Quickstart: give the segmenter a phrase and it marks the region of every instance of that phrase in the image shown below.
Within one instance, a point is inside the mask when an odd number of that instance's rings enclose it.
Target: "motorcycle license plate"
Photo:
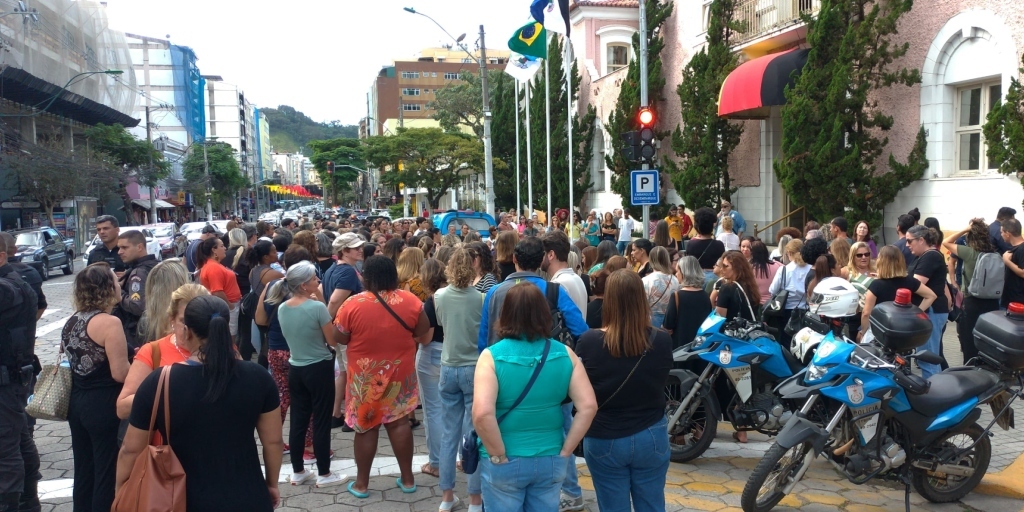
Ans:
[[[861,439],[861,445],[865,445],[873,439],[877,433],[879,420],[882,414],[872,414],[872,415],[862,418],[854,422]],[[853,418],[879,410],[881,405],[879,402],[865,407],[855,408],[849,408]]]

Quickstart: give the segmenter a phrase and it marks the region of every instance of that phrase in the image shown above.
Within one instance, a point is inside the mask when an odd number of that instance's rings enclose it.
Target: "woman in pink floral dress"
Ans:
[[[377,447],[381,424],[386,428],[401,474],[395,483],[403,492],[414,492],[416,488],[412,472],[413,438],[408,417],[419,404],[415,364],[417,345],[430,343],[429,323],[420,300],[410,292],[398,289],[397,269],[393,261],[383,256],[372,256],[363,263],[363,277],[366,290],[347,300],[339,310],[334,322],[342,336],[340,341],[348,347],[348,355],[345,417],[347,424],[355,430],[354,449],[358,475],[348,488],[349,492],[359,498],[369,497],[368,483],[370,470]]]

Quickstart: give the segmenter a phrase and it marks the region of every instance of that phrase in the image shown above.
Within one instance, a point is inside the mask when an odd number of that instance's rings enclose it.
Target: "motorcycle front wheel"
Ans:
[[[785,496],[783,489],[790,483],[801,467],[808,452],[813,449],[811,442],[807,441],[788,449],[784,448],[776,443],[767,451],[752,473],[744,488],[741,498],[741,506],[744,512],[767,512],[776,506]]]
[[[716,436],[718,423],[717,398],[712,389],[702,396],[694,397],[693,401],[689,406],[689,411],[685,411],[674,425],[668,425],[670,456],[671,461],[679,463],[687,462],[701,456],[710,446]],[[668,385],[666,389],[667,400],[666,409],[666,417],[671,418],[680,404],[681,395],[685,394],[678,386]]]
[[[930,445],[928,452],[937,453],[950,450],[960,450],[978,441],[973,448],[951,460],[949,464],[971,468],[975,471],[969,476],[960,476],[938,471],[934,472],[914,467],[912,482],[915,489],[921,496],[933,503],[945,503],[959,500],[972,491],[982,479],[986,472],[990,462],[991,454],[990,438],[976,422],[962,432],[950,432]]]

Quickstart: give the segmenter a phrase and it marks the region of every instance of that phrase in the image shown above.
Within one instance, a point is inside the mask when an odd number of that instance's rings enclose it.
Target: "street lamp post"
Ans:
[[[365,169],[363,169],[347,164],[342,164],[334,163],[335,167],[344,167],[352,169],[364,174],[369,182],[370,189],[370,196],[372,200],[372,195],[375,189],[373,173]]]
[[[485,156],[485,196],[486,211],[489,215],[494,216],[493,170],[493,163],[491,137],[491,125],[492,117],[490,109],[488,78],[486,64],[486,50],[483,25],[479,25],[480,51],[480,57],[478,58],[469,52],[465,45],[461,43],[463,37],[455,38],[435,20],[431,17],[410,7],[404,7],[405,11],[423,16],[430,20],[451,38],[465,52],[479,64],[481,75],[482,97],[483,102],[484,132],[483,140]]]

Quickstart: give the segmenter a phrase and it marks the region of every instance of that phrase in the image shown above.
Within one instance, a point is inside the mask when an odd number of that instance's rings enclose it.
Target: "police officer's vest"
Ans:
[[[0,267],[0,287],[4,288],[2,296],[21,297],[20,301],[0,303],[0,365],[12,369],[33,363],[34,344],[36,320],[37,296],[32,289],[9,264]]]

